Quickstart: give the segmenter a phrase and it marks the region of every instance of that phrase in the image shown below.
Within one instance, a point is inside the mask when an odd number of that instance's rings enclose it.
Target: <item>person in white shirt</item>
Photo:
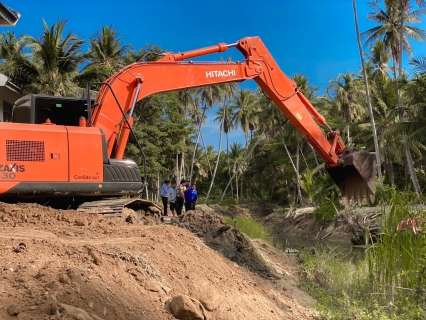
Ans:
[[[167,212],[169,193],[170,195],[170,180],[165,180],[165,181],[161,188],[161,194],[164,210],[163,214],[164,216],[168,216]]]

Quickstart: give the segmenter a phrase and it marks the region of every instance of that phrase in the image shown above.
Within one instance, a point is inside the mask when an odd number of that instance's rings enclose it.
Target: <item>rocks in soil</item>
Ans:
[[[206,310],[211,311],[215,310],[219,308],[223,300],[221,295],[216,292],[208,283],[205,282],[200,284],[193,290],[192,296],[200,302]]]
[[[183,320],[203,320],[207,319],[204,312],[203,308],[200,302],[186,295],[178,295],[167,301],[168,307],[173,315],[178,319]]]
[[[7,309],[8,314],[11,316],[18,316],[18,315],[20,312],[16,306],[17,305],[10,305]]]
[[[88,320],[102,320],[102,318],[98,317],[99,316],[89,314],[89,313],[82,309],[66,304],[60,304],[56,307],[52,307],[52,312],[53,310],[56,314],[61,316],[61,319],[69,319]]]

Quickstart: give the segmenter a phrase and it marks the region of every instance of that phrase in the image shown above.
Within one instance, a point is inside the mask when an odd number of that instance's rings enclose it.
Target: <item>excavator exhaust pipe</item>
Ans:
[[[366,151],[352,151],[346,148],[345,150],[339,159],[339,166],[326,168],[331,177],[339,188],[340,188],[342,196],[346,198],[350,204],[360,204],[369,202],[374,203],[376,190],[377,167],[375,157],[370,153]]]

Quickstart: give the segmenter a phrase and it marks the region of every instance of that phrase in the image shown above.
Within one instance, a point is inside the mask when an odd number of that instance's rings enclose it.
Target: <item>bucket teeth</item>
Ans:
[[[339,160],[340,167],[329,167],[327,170],[332,178],[339,187],[341,191],[342,196],[346,197],[350,205],[359,204],[364,204],[369,202],[374,203],[375,199],[377,168],[375,159],[373,155],[365,151],[353,152],[346,150]]]

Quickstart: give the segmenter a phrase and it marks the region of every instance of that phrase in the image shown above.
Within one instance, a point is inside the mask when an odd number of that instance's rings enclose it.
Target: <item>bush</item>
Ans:
[[[330,221],[334,219],[337,215],[338,211],[342,207],[340,203],[332,198],[325,198],[321,204],[315,209],[314,214],[316,220],[319,221],[324,221],[322,220]]]
[[[273,239],[269,234],[266,228],[259,222],[251,217],[247,217],[239,215],[234,219],[228,216],[224,216],[225,221],[231,226],[236,228],[240,231],[244,233],[248,236],[253,239],[257,239],[259,238],[264,240],[270,243],[273,243]]]

